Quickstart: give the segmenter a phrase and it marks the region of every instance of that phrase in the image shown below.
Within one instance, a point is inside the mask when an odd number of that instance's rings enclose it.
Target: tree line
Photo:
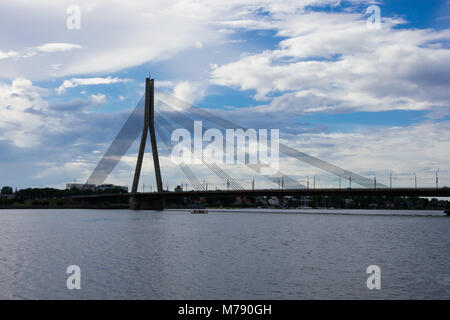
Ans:
[[[82,190],[77,188],[67,189],[43,188],[27,188],[14,191],[12,187],[8,186],[1,187],[1,195],[3,196],[0,200],[0,204],[11,204],[15,202],[21,202],[37,200],[60,199],[80,195],[104,194],[125,193],[127,192],[119,187],[104,188],[104,189],[95,191],[91,190]]]

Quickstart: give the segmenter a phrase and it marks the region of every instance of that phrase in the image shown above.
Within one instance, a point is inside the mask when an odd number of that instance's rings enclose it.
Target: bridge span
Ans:
[[[338,189],[331,188],[327,189],[272,189],[250,190],[222,190],[200,191],[185,191],[137,193],[111,194],[89,195],[74,196],[70,198],[76,202],[82,202],[89,206],[104,201],[120,201],[129,203],[131,209],[142,210],[164,210],[164,200],[173,200],[186,198],[193,199],[203,198],[208,199],[222,199],[240,197],[274,197],[281,198],[289,196],[297,197],[312,196],[398,196],[406,197],[408,196],[431,197],[450,197],[450,188],[379,188],[375,189],[361,188],[356,188]]]

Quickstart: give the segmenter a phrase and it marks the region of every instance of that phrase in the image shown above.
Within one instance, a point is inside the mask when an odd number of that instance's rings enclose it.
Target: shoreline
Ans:
[[[295,214],[312,215],[316,214],[325,215],[342,215],[365,216],[377,216],[420,217],[448,217],[444,210],[438,209],[419,210],[415,209],[341,209],[319,208],[293,208],[289,209],[275,208],[205,208],[211,213],[255,213],[262,214],[266,213],[275,214]],[[39,207],[27,206],[19,207],[16,206],[12,207],[0,207],[0,212],[3,210],[16,210],[20,209],[29,210],[54,210],[58,209],[63,210],[125,210],[136,211],[131,209],[127,206],[118,206],[101,208],[71,207]],[[166,208],[162,211],[167,211],[178,212],[191,210],[193,208]],[[160,211],[158,210],[141,210],[144,211]]]

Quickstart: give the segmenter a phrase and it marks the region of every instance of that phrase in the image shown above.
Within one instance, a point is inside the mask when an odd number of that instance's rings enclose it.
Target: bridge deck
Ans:
[[[411,196],[434,197],[450,197],[450,188],[389,188],[385,189],[351,188],[346,189],[281,189],[240,190],[222,190],[200,191],[158,192],[141,193],[131,194],[133,193],[119,194],[102,194],[74,196],[70,198],[75,199],[92,199],[115,198],[128,198],[133,195],[140,198],[158,198],[173,199],[187,197],[187,198],[198,197],[214,198],[244,196],[252,197],[261,196],[273,196],[277,197],[288,196]]]

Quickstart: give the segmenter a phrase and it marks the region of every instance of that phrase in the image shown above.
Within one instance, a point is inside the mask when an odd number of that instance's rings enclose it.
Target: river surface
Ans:
[[[0,210],[0,299],[450,299],[450,218],[437,211],[310,210],[287,210],[275,212],[268,210],[211,210],[207,215],[192,215],[187,210],[166,211],[94,210]],[[78,265],[81,271],[81,290],[69,290],[66,286],[68,265]],[[371,265],[378,265],[381,271],[381,290],[369,290],[366,283],[368,276],[367,267]]]

